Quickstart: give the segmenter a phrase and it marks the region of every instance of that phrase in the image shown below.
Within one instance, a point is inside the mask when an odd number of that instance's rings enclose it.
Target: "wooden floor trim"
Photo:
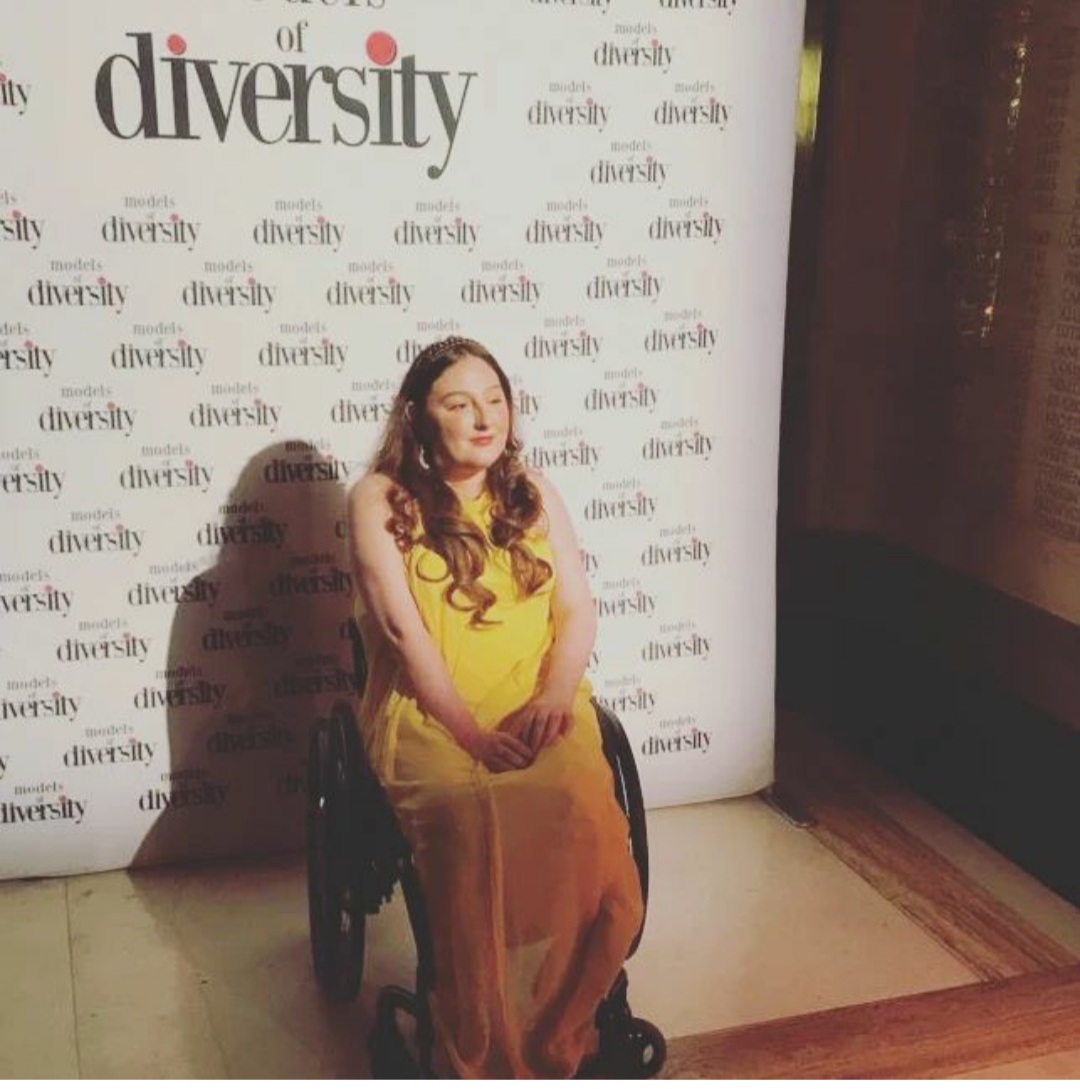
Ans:
[[[672,1040],[663,1078],[807,1079],[811,1078],[908,1079],[941,1078],[1080,1048],[1080,965],[1065,969],[848,1007]]]
[[[1021,917],[875,805],[860,789],[857,774],[846,765],[842,754],[822,746],[801,727],[788,725],[778,747],[778,781],[817,821],[809,830],[812,835],[984,981],[1002,980],[1033,972],[1044,972],[1077,964],[1077,957]]]

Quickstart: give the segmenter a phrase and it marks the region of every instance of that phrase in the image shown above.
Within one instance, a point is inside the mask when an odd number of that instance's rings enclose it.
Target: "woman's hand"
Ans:
[[[533,756],[569,732],[573,722],[572,699],[549,693],[540,693],[524,705],[508,715],[499,723],[496,732],[511,736],[525,743]]]
[[[492,731],[478,730],[463,743],[463,748],[475,759],[482,763],[490,772],[497,773],[525,768],[532,763],[534,755],[530,747],[517,737],[507,733]]]

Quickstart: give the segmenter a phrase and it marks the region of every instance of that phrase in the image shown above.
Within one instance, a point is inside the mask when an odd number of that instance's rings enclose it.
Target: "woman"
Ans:
[[[570,519],[551,483],[522,466],[508,379],[490,353],[476,341],[452,337],[421,351],[403,380],[371,470],[349,495],[351,543],[360,594],[359,615],[370,675],[360,711],[365,745],[410,845],[430,916],[435,966],[431,1008],[439,1056],[459,1077],[569,1077],[596,1047],[595,1012],[623,964],[644,911],[637,873],[627,849],[627,824],[616,802],[584,671],[596,636],[595,612]]]

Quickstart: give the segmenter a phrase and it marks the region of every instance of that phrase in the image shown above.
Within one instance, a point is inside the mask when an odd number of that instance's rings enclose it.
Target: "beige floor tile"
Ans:
[[[366,1037],[377,988],[388,982],[408,983],[415,962],[403,909],[396,903],[372,923],[365,986],[356,1003],[337,1007],[320,997],[311,970],[303,861],[110,874],[81,879],[77,932],[87,940],[76,945],[76,974],[81,1010],[93,1013],[80,1021],[84,1071],[89,1076],[210,1076],[236,1078],[362,1076],[366,1071]]]
[[[128,873],[114,872],[70,878],[69,895],[73,963],[82,1076],[90,1078],[195,1078],[224,1076],[226,1072],[201,993],[202,983],[184,955],[166,911],[176,882],[164,875],[156,889],[156,900],[167,908],[156,914],[148,909]]]
[[[229,1077],[356,1077],[367,1073],[366,1040],[378,987],[390,982],[410,984],[414,958],[403,911],[397,903],[369,924],[369,945],[363,990],[355,1003],[338,1006],[323,999],[316,986],[311,965],[304,869],[302,860],[258,866],[187,873],[172,922],[189,961],[206,980],[204,995]],[[156,876],[144,878],[154,895]]]
[[[0,920],[15,919],[23,929],[4,928],[0,952],[46,947],[57,964],[42,973],[39,953],[13,961],[16,993],[32,996],[22,1004],[0,999],[0,1045],[23,1040],[60,1076],[76,1074],[75,1023],[83,1077],[355,1077],[367,1074],[366,1039],[377,990],[388,981],[411,986],[416,959],[400,895],[370,924],[365,985],[356,1003],[338,1007],[320,998],[310,965],[304,861],[292,860],[84,876],[68,882],[72,956],[68,964],[62,882],[0,884]],[[807,833],[792,826],[757,799],[745,799],[651,812],[652,886],[645,942],[629,966],[633,1009],[675,1037],[969,983],[975,976]],[[46,977],[66,982],[65,998],[47,999]],[[0,1062],[10,1064],[22,1052],[3,1045]],[[32,1077],[38,1067],[11,1070]]]
[[[23,1078],[74,1078],[79,1076],[65,884],[63,879],[0,882],[0,963],[3,967],[3,995],[0,1007],[0,1079]]]
[[[755,798],[654,811],[649,815],[652,885],[645,939],[629,967],[634,1011],[658,1024],[673,1037],[974,982],[975,976],[802,829],[793,826]]]
[[[355,1005],[335,1006],[319,997],[310,966],[303,861],[285,862],[104,875],[73,880],[72,898],[84,1074],[104,1077],[130,1073],[238,1077],[361,1076],[367,1072],[365,1040],[378,988],[391,981],[411,986],[415,955],[400,893],[370,924],[364,987]],[[634,1011],[660,1024],[669,1037],[967,982],[974,977],[809,836],[789,825],[754,799],[654,812],[650,817],[654,880],[645,942],[630,966]]]

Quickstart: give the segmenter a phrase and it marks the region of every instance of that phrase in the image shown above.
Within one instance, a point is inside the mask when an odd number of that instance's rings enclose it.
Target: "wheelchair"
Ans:
[[[434,961],[423,898],[409,848],[362,745],[353,708],[343,699],[312,730],[308,751],[307,866],[310,935],[314,972],[321,991],[332,1000],[346,1003],[356,998],[362,982],[366,916],[377,914],[400,883],[417,953],[416,992],[392,985],[382,988],[376,1000],[375,1023],[368,1040],[372,1074],[377,1078],[432,1077],[433,1031],[426,998],[433,984]],[[624,968],[595,1015],[600,1049],[577,1072],[577,1077],[647,1078],[659,1074],[666,1058],[666,1042],[657,1027],[631,1014],[626,973]],[[603,752],[612,771],[617,801],[627,818],[630,830],[628,847],[639,873],[643,900],[647,905],[649,874],[645,810],[633,752],[617,717],[594,699],[601,730]],[[348,622],[358,694],[363,692],[366,680],[366,661],[358,625]],[[397,1019],[402,1012],[415,1020],[415,1056],[408,1046]],[[629,951],[631,956],[642,938],[640,929]]]

